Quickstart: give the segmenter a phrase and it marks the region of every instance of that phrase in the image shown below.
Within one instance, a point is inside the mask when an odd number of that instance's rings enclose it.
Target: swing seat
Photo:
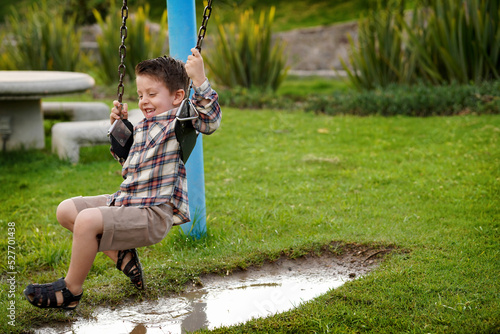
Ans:
[[[186,164],[188,159],[194,148],[196,144],[197,137],[199,133],[193,126],[192,121],[193,120],[198,118],[198,112],[196,108],[189,99],[184,99],[178,109],[176,115],[175,134],[180,146],[180,154],[182,161]]]

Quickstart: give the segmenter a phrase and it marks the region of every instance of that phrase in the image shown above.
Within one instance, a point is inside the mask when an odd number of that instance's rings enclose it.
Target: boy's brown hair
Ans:
[[[183,62],[168,56],[164,56],[156,58],[145,60],[136,65],[135,71],[136,75],[147,75],[157,79],[165,84],[169,91],[172,93],[179,89],[183,89],[188,97],[189,80],[190,80],[185,69]]]

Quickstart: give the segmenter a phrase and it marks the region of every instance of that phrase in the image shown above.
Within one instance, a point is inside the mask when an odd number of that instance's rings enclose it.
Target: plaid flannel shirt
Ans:
[[[124,179],[119,190],[108,198],[107,205],[146,207],[171,203],[174,208],[174,226],[190,221],[187,189],[186,170],[180,156],[180,147],[175,134],[175,127],[177,107],[171,110],[148,119],[144,119],[134,127],[134,142],[130,150],[129,155],[122,167],[122,175]],[[221,111],[218,102],[218,94],[211,88],[210,81],[206,80],[200,87],[194,87],[194,93],[192,97],[192,101],[199,113],[199,117],[192,121],[195,129],[204,134],[211,134],[219,127],[221,120]],[[206,106],[202,106],[199,102],[205,99],[211,100]],[[117,157],[111,152],[116,159]]]

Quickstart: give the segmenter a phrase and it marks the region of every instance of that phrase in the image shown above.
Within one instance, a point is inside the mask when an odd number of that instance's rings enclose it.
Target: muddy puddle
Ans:
[[[258,317],[263,317],[288,310],[342,285],[347,281],[355,279],[368,273],[376,264],[375,260],[363,261],[359,258],[344,258],[322,257],[320,258],[305,258],[296,260],[282,259],[256,268],[235,272],[225,276],[211,275],[201,277],[201,285],[191,287],[181,294],[157,300],[119,306],[112,309],[108,307],[100,307],[96,309],[91,319],[78,319],[72,323],[56,324],[36,329],[34,333],[43,334],[67,333],[86,334],[129,334],[182,333],[203,328],[213,329],[220,326],[237,324]]]

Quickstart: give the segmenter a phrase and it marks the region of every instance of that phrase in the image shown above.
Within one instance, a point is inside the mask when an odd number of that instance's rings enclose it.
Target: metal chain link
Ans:
[[[119,103],[123,103],[122,102],[124,91],[124,86],[123,82],[124,80],[126,67],[124,63],[125,63],[126,51],[125,40],[127,36],[127,30],[126,21],[128,17],[128,11],[127,0],[123,0],[123,4],[121,10],[122,24],[120,29],[121,43],[120,48],[119,46],[120,65],[118,66],[119,82],[117,90],[118,100]]]
[[[212,11],[212,0],[208,0],[207,6],[204,9],[202,22],[198,32],[198,35],[196,48],[201,54],[201,49],[206,32],[206,28]],[[192,89],[193,85],[193,81],[191,79],[190,82],[188,91],[189,93]]]
[[[196,48],[201,52],[201,49],[204,38],[206,33],[206,29],[208,22],[209,19],[211,15],[212,9],[212,0],[208,0],[207,6],[205,8],[203,14],[203,19],[200,28],[198,32],[198,36]]]

